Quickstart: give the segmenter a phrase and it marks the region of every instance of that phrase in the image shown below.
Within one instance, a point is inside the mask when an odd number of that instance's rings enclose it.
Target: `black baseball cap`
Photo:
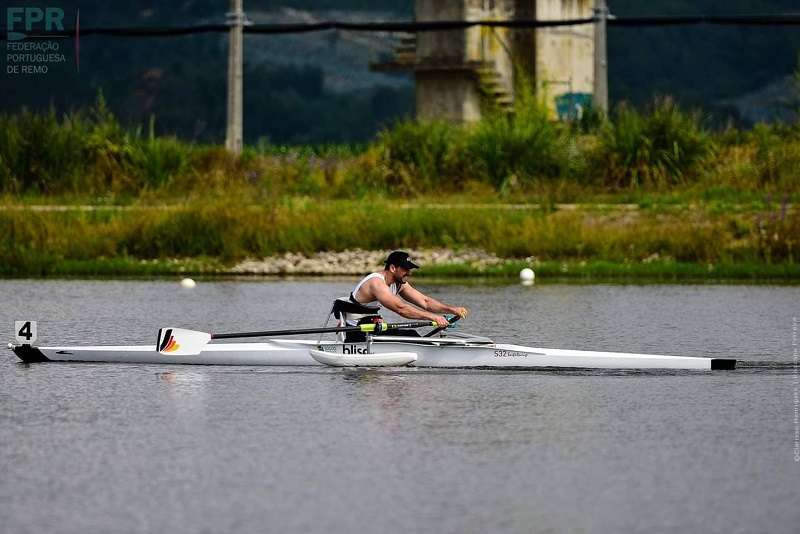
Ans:
[[[392,265],[409,269],[419,268],[419,266],[411,260],[408,252],[396,250],[389,254],[385,262],[385,267]]]

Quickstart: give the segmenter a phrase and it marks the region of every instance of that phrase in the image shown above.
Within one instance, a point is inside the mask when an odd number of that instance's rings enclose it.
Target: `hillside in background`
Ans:
[[[721,117],[741,118],[745,126],[753,116],[734,104],[736,100],[782,80],[797,68],[800,49],[800,33],[796,27],[751,27],[733,26],[728,27],[700,25],[668,28],[614,28],[609,31],[609,83],[613,101],[625,100],[640,104],[650,101],[653,95],[674,95],[686,106],[697,107]],[[779,14],[798,13],[798,3],[794,0],[724,0],[657,0],[646,3],[634,0],[609,0],[612,12],[619,17],[662,15],[694,15]]]
[[[305,143],[364,141],[393,120],[413,113],[413,81],[409,75],[390,76],[369,71],[368,63],[389,55],[398,37],[389,34],[329,33],[246,37],[245,110],[245,134],[248,142]],[[154,114],[158,133],[174,133],[186,139],[218,142],[224,136],[227,41],[222,33],[186,37],[135,39],[89,36],[81,40],[80,73],[76,72],[70,43],[66,44],[69,60],[44,76],[12,77],[4,73],[2,110],[16,113],[20,108],[68,110],[85,106],[102,90],[113,111],[126,123],[145,124]],[[610,87],[612,102],[627,100],[640,106],[656,95],[671,94],[688,107],[699,107],[722,122],[730,117],[742,124],[764,115],[752,110],[755,95],[780,95],[786,86],[779,83],[797,67],[800,34],[796,28],[690,26],[686,27],[634,29],[612,28],[609,33]],[[159,26],[222,22],[228,3],[220,0],[187,0],[174,7],[151,1],[131,5],[87,0],[79,2],[63,2],[68,27],[79,4],[82,26]],[[367,20],[407,20],[413,16],[413,1],[321,0],[245,0],[246,13],[256,22],[307,22],[330,19]],[[610,0],[611,11],[619,17],[670,14],[786,13],[797,10],[796,0],[656,1]]]

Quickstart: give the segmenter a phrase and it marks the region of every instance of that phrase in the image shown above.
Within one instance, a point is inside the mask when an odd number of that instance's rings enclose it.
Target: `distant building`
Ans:
[[[580,111],[581,104],[591,100],[593,82],[594,24],[551,28],[521,29],[474,27],[464,30],[423,32],[403,38],[391,60],[371,65],[374,70],[412,70],[415,76],[416,116],[423,119],[446,118],[458,121],[476,121],[488,107],[512,109],[516,87],[533,87],[555,115],[570,115]],[[415,0],[415,17],[417,21],[458,20],[557,20],[587,18],[592,16],[592,0]],[[517,75],[526,77],[527,84],[514,83]]]

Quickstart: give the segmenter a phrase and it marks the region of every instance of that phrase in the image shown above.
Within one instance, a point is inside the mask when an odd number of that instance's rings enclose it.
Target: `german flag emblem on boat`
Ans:
[[[180,348],[180,344],[176,342],[172,334],[172,329],[166,329],[166,331],[160,329],[159,331],[157,344],[159,352],[174,352]]]

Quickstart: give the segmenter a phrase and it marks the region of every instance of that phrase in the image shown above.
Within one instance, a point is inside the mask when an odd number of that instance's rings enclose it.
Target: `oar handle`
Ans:
[[[431,337],[449,327],[438,327],[424,335],[423,337]],[[461,315],[456,315],[448,319],[449,325],[453,325],[456,322],[461,319]],[[437,326],[434,322],[433,326]]]
[[[354,326],[340,327],[318,328],[268,331],[233,333],[225,333],[211,334],[211,339],[221,339],[278,336],[304,334],[335,333],[350,332],[378,333],[390,330],[406,328],[419,328],[423,327],[436,326],[436,321],[426,321],[424,322],[390,323],[379,322]]]

